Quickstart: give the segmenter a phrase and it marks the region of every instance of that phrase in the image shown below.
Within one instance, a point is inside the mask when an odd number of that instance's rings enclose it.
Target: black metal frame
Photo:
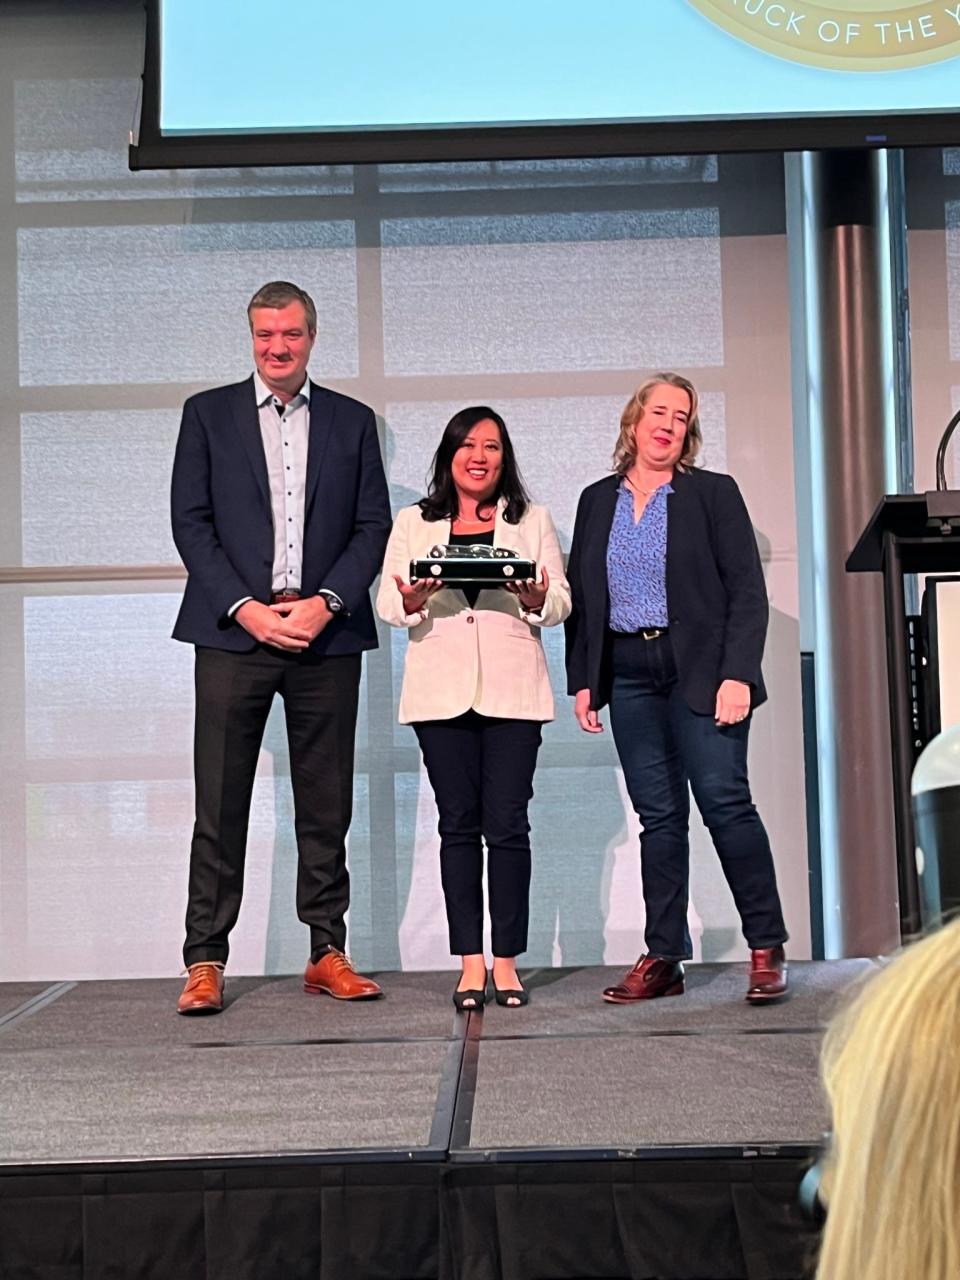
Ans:
[[[147,19],[139,140],[128,148],[130,169],[319,165],[546,159],[846,148],[892,148],[953,145],[960,134],[960,111],[787,117],[694,119],[681,121],[618,121],[582,124],[554,123],[437,128],[403,126],[390,129],[188,134],[163,134],[160,129],[160,33],[159,0],[145,0]]]
[[[936,507],[958,501],[960,494],[935,492],[925,495],[900,494],[883,497],[846,561],[847,572],[882,572],[893,780],[893,792],[901,932],[904,938],[920,933],[922,925],[911,801],[911,777],[919,750],[924,745],[915,722],[915,701],[912,694],[911,631],[905,602],[904,577],[910,574],[960,570],[960,536],[949,518],[937,518]]]
[[[801,1161],[813,1160],[819,1152],[819,1143],[798,1143],[727,1145],[653,1145],[631,1148],[571,1146],[491,1148],[450,1148],[450,1163],[473,1165],[479,1164],[558,1163],[628,1161],[691,1160],[697,1161],[712,1160],[755,1162],[787,1159]]]

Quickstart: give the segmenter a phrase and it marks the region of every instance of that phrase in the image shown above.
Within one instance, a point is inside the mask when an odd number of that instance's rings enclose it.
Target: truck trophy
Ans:
[[[441,578],[445,586],[457,586],[471,584],[492,587],[510,582],[537,578],[537,567],[534,560],[519,557],[515,551],[502,547],[493,547],[481,544],[467,545],[434,545],[425,557],[413,559],[410,563],[410,581]]]

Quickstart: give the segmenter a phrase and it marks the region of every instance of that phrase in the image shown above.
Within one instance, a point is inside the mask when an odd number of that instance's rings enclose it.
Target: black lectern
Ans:
[[[938,490],[922,495],[892,495],[882,499],[846,561],[847,572],[882,572],[883,578],[894,797],[901,931],[904,936],[921,932],[921,920],[910,790],[911,775],[918,751],[924,745],[914,712],[913,682],[920,674],[920,662],[912,664],[903,583],[904,574],[954,572],[960,570],[960,491]]]

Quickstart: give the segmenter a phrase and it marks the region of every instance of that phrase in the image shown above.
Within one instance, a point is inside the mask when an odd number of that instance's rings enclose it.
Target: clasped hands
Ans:
[[[421,612],[428,600],[444,585],[441,579],[431,578],[418,579],[406,584],[400,576],[395,574],[393,578],[402,597],[404,612],[409,615]],[[503,583],[509,593],[516,595],[526,612],[538,612],[543,606],[549,587],[549,574],[544,566],[540,583],[532,579]]]
[[[234,614],[237,622],[259,642],[289,652],[302,652],[324,629],[333,617],[326,600],[321,596],[310,596],[267,606],[255,600],[246,601]]]

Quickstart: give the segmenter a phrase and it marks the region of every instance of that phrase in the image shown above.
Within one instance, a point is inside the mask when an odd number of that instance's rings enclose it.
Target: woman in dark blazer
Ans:
[[[665,372],[643,382],[626,406],[614,455],[615,473],[587,487],[579,501],[568,566],[573,608],[566,625],[568,693],[574,696],[576,719],[587,733],[603,732],[597,713],[610,703],[612,729],[630,797],[642,823],[641,865],[646,917],[646,952],[622,981],[603,992],[606,1001],[621,1003],[682,993],[691,945],[686,923],[689,869],[689,789],[693,793],[731,888],[752,958],[747,1000],[760,1004],[786,993],[785,930],[768,837],[751,798],[747,773],[747,747],[751,713],[767,698],[760,669],[768,618],[766,591],[751,521],[733,478],[692,467],[701,443],[696,389],[685,377]]]

